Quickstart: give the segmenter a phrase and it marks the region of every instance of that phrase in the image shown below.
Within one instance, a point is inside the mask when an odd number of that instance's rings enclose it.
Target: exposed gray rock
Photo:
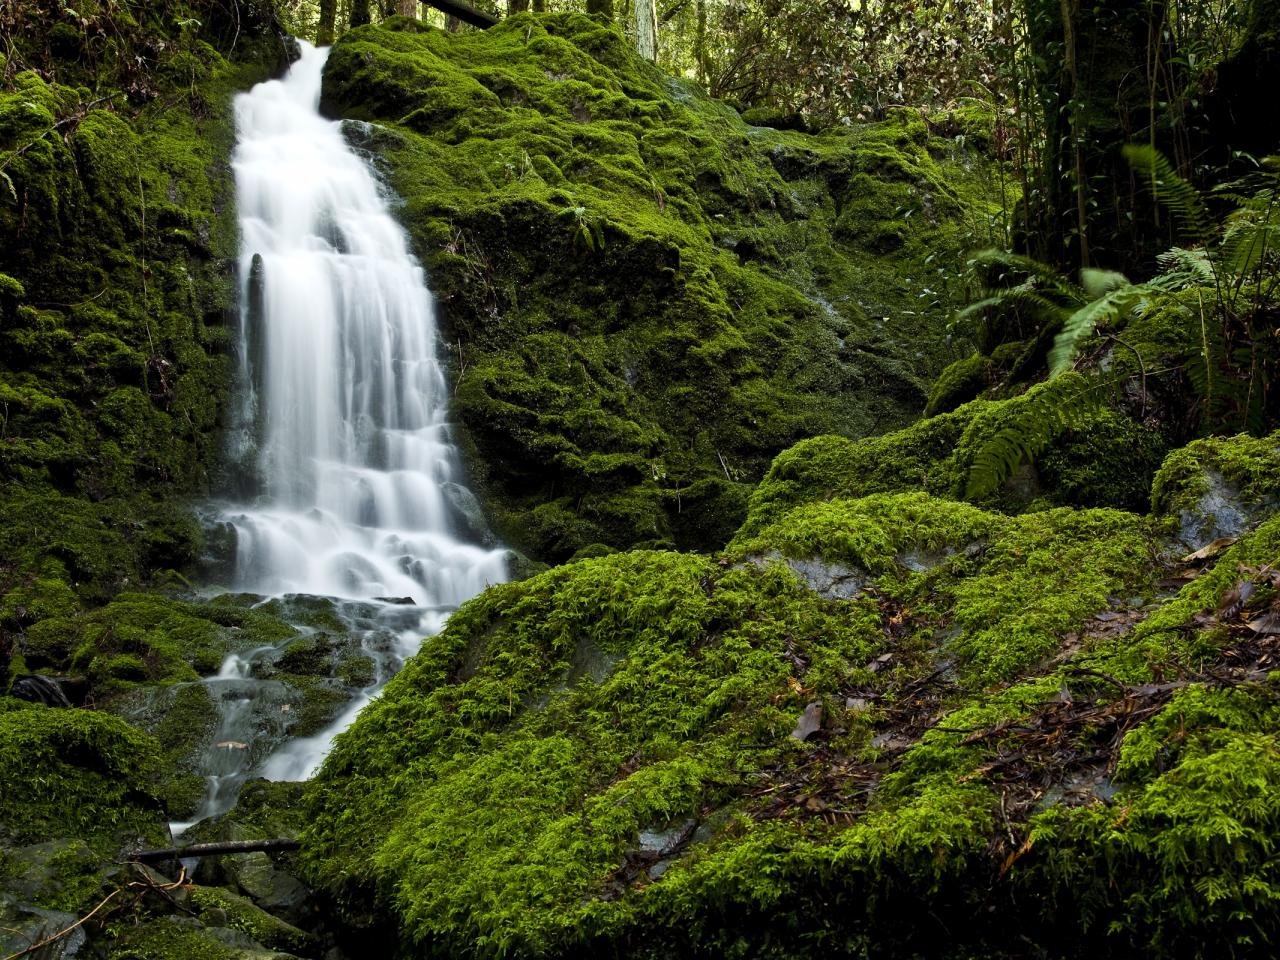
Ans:
[[[1179,539],[1188,550],[1196,550],[1217,539],[1239,536],[1263,516],[1274,503],[1260,504],[1251,509],[1241,502],[1239,490],[1216,470],[1208,469],[1204,471],[1205,488],[1193,507],[1179,514]]]
[[[821,702],[815,701],[807,705],[798,719],[797,724],[790,736],[803,742],[822,729],[823,717],[823,707]]]
[[[746,562],[762,568],[783,560],[808,588],[826,599],[845,600],[856,598],[873,578],[865,571],[837,562],[829,562],[819,557],[804,559],[785,558],[777,551],[772,550],[765,554],[748,557]]]

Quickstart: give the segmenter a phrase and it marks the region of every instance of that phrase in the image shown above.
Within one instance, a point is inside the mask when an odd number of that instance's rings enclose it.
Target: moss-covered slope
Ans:
[[[283,49],[260,24],[246,19],[236,64],[229,63],[174,6],[89,5],[71,29],[62,11],[29,5],[0,86],[0,474],[0,649],[16,654],[23,629],[48,616],[64,617],[121,589],[152,581],[157,571],[186,568],[200,553],[200,530],[181,499],[203,488],[220,451],[219,424],[230,382],[228,356],[235,313],[234,261],[236,237],[229,158],[233,137],[230,97],[236,89],[264,77],[282,61]],[[74,44],[103,47],[77,61]],[[132,78],[127,84],[113,72],[117,66]]]
[[[581,15],[521,15],[481,33],[449,34],[403,19],[352,31],[335,46],[325,73],[324,103],[334,113],[376,126],[349,126],[350,136],[380,156],[443,309],[456,390],[456,412],[479,479],[508,541],[546,560],[562,559],[594,541],[619,546],[660,543],[705,547],[724,543],[740,521],[746,494],[776,452],[803,437],[826,432],[858,437],[903,424],[924,405],[925,383],[948,357],[940,344],[948,303],[947,255],[985,240],[984,162],[930,136],[918,115],[815,136],[747,126],[732,110],[638,60],[620,35]]]
[[[338,895],[352,922],[391,921],[416,956],[686,955],[771,957],[1040,955],[1223,955],[1275,936],[1276,873],[1268,839],[1280,825],[1279,693],[1269,671],[1277,632],[1256,619],[1280,604],[1280,518],[1256,512],[1235,546],[1224,540],[1181,562],[1169,545],[1182,524],[1174,506],[1147,517],[1110,509],[1060,508],[1013,517],[921,492],[828,495],[823,490],[756,524],[718,558],[645,551],[582,561],[489,592],[462,609],[340,741],[314,788],[303,854],[312,876]],[[1244,477],[1272,472],[1280,437],[1216,442],[1213,456]],[[1160,489],[1201,489],[1195,460],[1179,453],[1160,476]],[[924,425],[882,439],[911,452]]]

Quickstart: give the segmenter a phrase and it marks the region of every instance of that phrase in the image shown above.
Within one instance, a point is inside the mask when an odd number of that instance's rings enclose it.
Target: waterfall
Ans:
[[[255,772],[277,779],[303,779],[315,771],[329,743],[426,635],[439,630],[448,611],[506,576],[506,552],[465,540],[477,528],[475,499],[461,483],[457,455],[448,435],[446,383],[437,356],[434,309],[422,267],[410,253],[407,236],[391,215],[385,191],[369,165],[345,140],[342,127],[319,114],[321,75],[328,51],[300,42],[301,56],[283,79],[261,83],[235,100],[238,139],[233,158],[240,222],[241,329],[238,423],[233,429],[231,457],[252,480],[253,497],[220,508],[219,522],[235,530],[235,589],[270,596],[305,594],[343,598],[351,626],[377,664],[376,678],[329,730],[306,740],[290,742],[263,762],[246,749],[228,765],[225,749],[207,765],[211,793],[201,814],[220,813],[245,777]],[[222,703],[221,741],[243,746],[255,730],[236,727],[237,717],[250,724],[254,664],[274,654],[270,648],[230,657],[209,688]]]

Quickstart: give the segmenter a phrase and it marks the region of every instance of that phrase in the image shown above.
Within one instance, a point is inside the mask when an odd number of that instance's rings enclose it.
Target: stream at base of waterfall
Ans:
[[[434,305],[421,266],[410,252],[406,234],[391,215],[388,193],[369,164],[346,140],[342,123],[326,120],[318,110],[326,51],[300,42],[301,55],[283,78],[260,84],[236,99],[237,143],[233,157],[240,226],[241,328],[237,392],[228,455],[241,490],[235,501],[213,505],[208,522],[234,544],[234,563],[227,565],[232,590],[286,603],[309,597],[331,597],[330,609],[374,666],[371,680],[330,725],[311,736],[284,740],[289,719],[269,667],[282,651],[270,645],[228,656],[217,675],[203,680],[219,708],[219,726],[201,769],[210,786],[197,820],[226,811],[249,776],[281,780],[307,779],[316,771],[331,742],[458,605],[507,576],[507,555],[487,533],[474,497],[464,485],[446,417],[448,393],[437,353]],[[249,747],[260,736],[283,744],[266,755]]]

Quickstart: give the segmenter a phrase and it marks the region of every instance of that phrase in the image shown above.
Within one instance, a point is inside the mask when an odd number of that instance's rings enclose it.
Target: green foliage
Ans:
[[[967,499],[981,500],[990,496],[1007,480],[1021,464],[1031,462],[1066,430],[1098,409],[1100,388],[1078,376],[1068,376],[1034,387],[1025,394],[998,407],[975,421],[974,428],[967,432],[955,454],[957,464],[964,473],[963,492]]]

